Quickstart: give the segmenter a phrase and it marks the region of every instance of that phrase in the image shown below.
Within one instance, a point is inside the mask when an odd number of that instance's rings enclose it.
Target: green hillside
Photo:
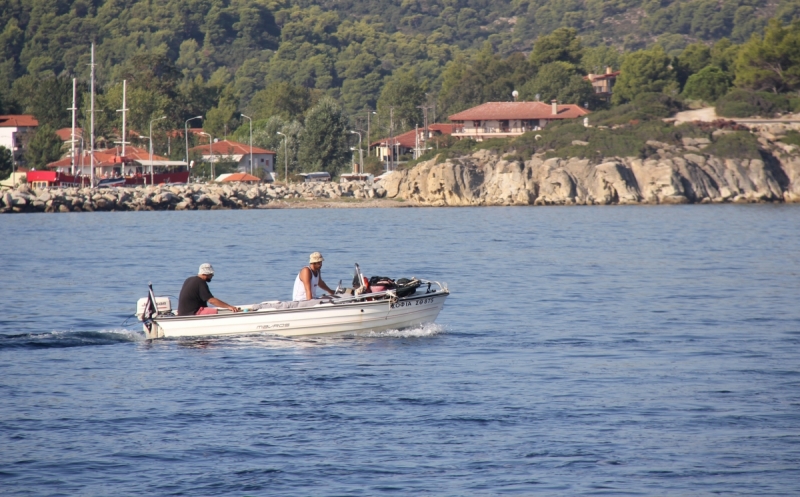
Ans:
[[[800,0],[514,0],[509,3],[485,0],[329,0],[325,1],[201,0],[155,2],[151,0],[1,0],[0,11],[0,112],[30,112],[55,128],[67,125],[73,75],[79,78],[83,94],[87,90],[90,42],[96,42],[98,90],[97,132],[110,136],[118,126],[122,79],[127,80],[131,127],[144,131],[151,117],[165,114],[169,119],[157,125],[181,127],[186,118],[204,115],[203,127],[215,136],[224,136],[244,123],[240,111],[254,118],[260,129],[278,130],[303,124],[307,112],[324,97],[332,99],[344,119],[365,129],[365,109],[375,109],[372,137],[388,133],[389,107],[394,106],[395,133],[421,122],[420,105],[427,104],[438,118],[486,100],[508,99],[514,88],[530,99],[535,95],[599,107],[581,76],[611,65],[618,69],[629,54],[643,52],[629,64],[651,68],[623,85],[632,85],[628,101],[642,84],[651,91],[714,102],[735,85],[750,90],[795,91],[794,80],[773,84],[735,72],[739,46],[765,30],[770,18],[785,26],[800,16]],[[278,147],[273,135],[260,138],[264,146]],[[707,72],[690,84],[689,78],[702,70]]]

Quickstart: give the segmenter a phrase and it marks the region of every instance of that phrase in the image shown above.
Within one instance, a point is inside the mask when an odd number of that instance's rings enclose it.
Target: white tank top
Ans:
[[[295,282],[293,292],[293,301],[303,301],[308,300],[304,284],[300,278],[300,273],[298,273]],[[319,273],[316,276],[309,266],[311,273],[311,299],[316,299],[319,280]]]

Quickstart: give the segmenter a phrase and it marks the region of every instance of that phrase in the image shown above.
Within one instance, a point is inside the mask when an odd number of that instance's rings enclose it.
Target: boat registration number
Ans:
[[[398,302],[391,304],[390,308],[396,308],[413,306],[429,304],[434,302],[434,298],[423,298],[425,299],[420,299],[412,301],[406,301]]]
[[[288,323],[276,323],[278,324],[264,325],[258,325],[256,328],[260,330],[266,330],[280,328],[287,328],[291,325]]]

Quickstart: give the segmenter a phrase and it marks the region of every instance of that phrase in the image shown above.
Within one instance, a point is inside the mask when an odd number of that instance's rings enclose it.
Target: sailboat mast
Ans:
[[[126,140],[127,136],[126,131],[126,114],[127,110],[126,101],[126,85],[127,81],[123,79],[123,106],[121,110],[122,114],[122,155],[125,156],[126,152]]]
[[[127,142],[126,139],[127,135],[126,130],[126,112],[128,111],[126,103],[126,85],[127,81],[123,79],[122,108],[116,111],[122,113],[122,135],[120,143],[122,144],[121,151],[121,157],[125,157],[126,153],[126,146]],[[124,177],[125,175],[125,165],[124,160],[121,164],[121,176]]]
[[[92,43],[91,48],[91,94],[90,127],[90,148],[91,162],[90,160],[91,168],[91,187],[94,188],[95,184],[95,165],[94,148],[95,130],[94,125],[95,109],[94,111],[95,103],[95,50],[94,43]]]
[[[74,176],[75,174],[75,166],[76,156],[75,152],[76,136],[75,132],[76,126],[76,105],[77,79],[73,77],[73,79],[72,107],[68,110],[72,110],[71,135],[71,175]]]

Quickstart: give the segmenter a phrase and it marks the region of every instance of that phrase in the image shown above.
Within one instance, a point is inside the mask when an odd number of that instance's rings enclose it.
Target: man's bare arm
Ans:
[[[238,308],[230,305],[214,297],[213,297],[208,300],[208,301],[211,305],[212,304],[217,307],[224,308],[225,308],[234,312],[238,312],[241,310]]]

